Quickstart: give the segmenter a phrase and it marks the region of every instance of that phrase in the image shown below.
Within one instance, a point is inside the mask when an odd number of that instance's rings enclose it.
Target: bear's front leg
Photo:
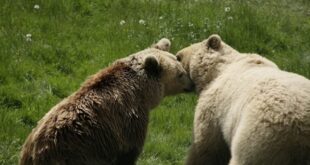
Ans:
[[[202,110],[197,107],[196,110],[194,122],[194,131],[193,142],[189,151],[189,153],[186,161],[186,165],[222,165],[227,165],[229,161],[230,157],[230,152],[228,147],[224,140],[221,130],[219,126],[215,120],[214,115],[211,111],[205,110],[207,109]]]

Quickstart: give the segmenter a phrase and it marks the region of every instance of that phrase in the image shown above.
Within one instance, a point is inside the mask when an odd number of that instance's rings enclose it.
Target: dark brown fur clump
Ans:
[[[161,86],[156,78],[150,78],[146,75],[139,75],[130,67],[123,63],[118,63],[100,71],[85,82],[79,90],[61,102],[50,110],[39,122],[37,126],[28,137],[22,149],[20,163],[21,165],[40,164],[75,164],[90,164],[94,165],[99,164],[134,164],[142,149],[147,130],[148,118],[149,110],[157,104],[163,96],[161,92]]]

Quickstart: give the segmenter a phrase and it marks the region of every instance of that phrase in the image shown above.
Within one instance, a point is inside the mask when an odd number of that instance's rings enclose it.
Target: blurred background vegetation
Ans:
[[[25,139],[40,118],[55,104],[79,88],[80,84],[90,75],[107,66],[116,59],[123,57],[147,47],[162,37],[168,37],[172,42],[172,52],[176,53],[179,49],[206,38],[211,34],[216,33],[220,35],[224,41],[241,52],[253,52],[261,54],[277,63],[281,69],[297,73],[310,78],[310,0],[275,0],[271,1],[257,0],[184,0],[91,0],[0,0],[0,164],[17,164],[20,149]],[[191,141],[192,123],[197,96],[193,94],[182,94],[175,97],[169,97],[164,100],[159,107],[152,111],[147,140],[143,152],[140,157],[138,164],[182,164]]]

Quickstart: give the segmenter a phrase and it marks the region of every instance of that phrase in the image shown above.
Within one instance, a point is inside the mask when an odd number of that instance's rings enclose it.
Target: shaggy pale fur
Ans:
[[[54,107],[41,119],[28,137],[22,148],[20,163],[22,165],[41,165],[70,164],[74,165],[83,164],[97,165],[101,164],[134,164],[142,149],[147,130],[148,118],[149,111],[157,105],[164,96],[179,93],[185,90],[191,90],[192,84],[184,69],[172,54],[154,48],[150,48],[137,53],[117,61],[111,66],[98,72],[86,81],[78,91],[62,101]]]
[[[310,165],[310,81],[304,77],[296,74],[280,70],[273,62],[257,54],[240,53],[224,43],[218,35],[212,35],[206,40],[202,42],[194,44],[182,50],[177,53],[177,58],[183,65],[196,85],[199,98],[195,113],[194,124],[193,142],[187,158],[186,164],[190,165],[203,164],[212,164],[217,165],[221,164],[240,165]]]

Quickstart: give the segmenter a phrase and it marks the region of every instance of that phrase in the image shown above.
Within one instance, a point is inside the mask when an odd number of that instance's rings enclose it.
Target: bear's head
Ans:
[[[189,92],[194,90],[194,84],[189,77],[186,71],[183,67],[181,63],[177,60],[176,56],[164,50],[169,50],[170,46],[170,41],[164,38],[159,41],[156,45],[159,43],[168,43],[168,45],[163,44],[159,44],[160,46],[164,46],[165,49],[163,49],[160,47],[151,47],[131,55],[123,59],[119,60],[128,64],[141,75],[145,75],[153,79],[157,79],[160,84],[161,84],[162,88],[162,92],[164,96],[177,94],[184,92]]]
[[[199,92],[209,83],[217,77],[222,70],[225,65],[224,64],[231,62],[234,57],[240,53],[228,45],[224,43],[218,35],[214,34],[207,39],[201,42],[193,44],[179,51],[176,55],[177,59],[181,62],[183,66],[188,73],[195,84],[197,92]]]
[[[143,67],[148,75],[152,75],[158,78],[160,83],[163,85],[164,89],[164,95],[172,95],[183,92],[189,92],[193,90],[194,89],[194,85],[189,76],[185,70],[175,56],[167,52],[162,51],[158,50],[158,53],[155,53],[152,55],[145,56],[144,61]]]

